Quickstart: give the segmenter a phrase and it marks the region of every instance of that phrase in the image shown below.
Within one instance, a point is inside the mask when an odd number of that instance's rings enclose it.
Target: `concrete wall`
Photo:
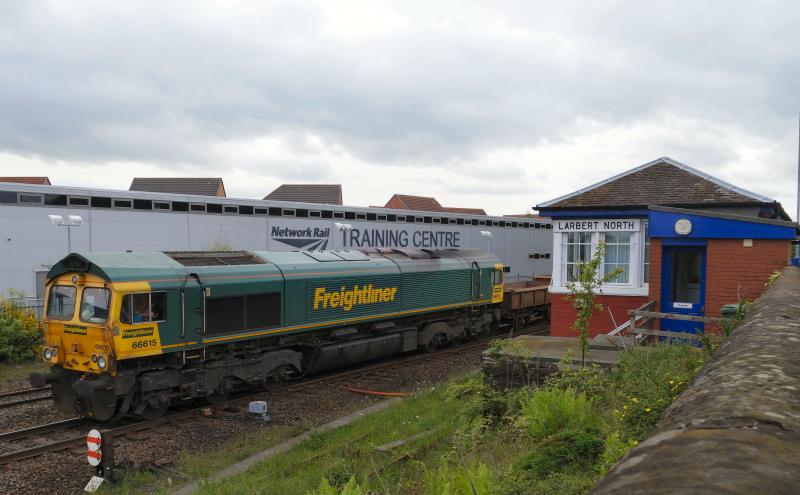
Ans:
[[[797,356],[800,340],[800,271],[796,267],[783,268],[781,278],[756,302],[729,341],[722,345],[689,387],[667,410],[652,435],[628,453],[592,490],[592,495],[631,494],[665,495],[706,493],[743,494],[800,494],[800,361]]]

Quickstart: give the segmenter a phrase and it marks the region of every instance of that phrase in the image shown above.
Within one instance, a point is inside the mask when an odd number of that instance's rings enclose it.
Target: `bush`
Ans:
[[[37,356],[42,342],[42,335],[39,323],[31,309],[20,307],[12,301],[0,298],[0,363],[4,362],[13,363],[30,360]]]
[[[429,495],[472,495],[476,492],[481,495],[491,493],[489,470],[485,464],[471,465],[468,473],[463,467],[442,462],[437,471],[426,471],[424,481],[424,494]],[[475,490],[471,489],[474,484]]]
[[[517,469],[529,472],[534,478],[543,479],[554,473],[566,471],[575,472],[575,470],[583,471],[592,466],[603,451],[604,444],[600,436],[600,430],[595,427],[586,427],[581,429],[563,431],[551,436],[537,444],[532,452],[523,458],[516,465]]]
[[[522,404],[524,419],[532,436],[537,441],[562,432],[569,431],[575,432],[596,427],[597,418],[592,414],[591,403],[583,393],[577,393],[570,388],[564,389],[546,387],[535,391],[529,399]]]
[[[306,495],[368,495],[373,492],[369,492],[368,488],[363,487],[356,482],[355,476],[353,476],[340,488],[335,484],[332,485],[327,479],[323,478],[318,489],[310,492]]]
[[[624,438],[630,440],[641,440],[650,432],[666,409],[690,383],[694,376],[704,363],[708,355],[692,345],[662,344],[644,349],[623,353],[619,365],[613,370],[611,383],[613,388],[611,395],[614,399],[613,414],[617,420]]]

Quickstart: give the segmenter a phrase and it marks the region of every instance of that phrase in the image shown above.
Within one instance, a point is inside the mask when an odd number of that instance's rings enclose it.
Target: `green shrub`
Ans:
[[[332,485],[327,479],[323,478],[317,490],[308,492],[307,495],[370,495],[372,492],[367,488],[363,487],[356,482],[355,476],[353,476],[340,488],[335,484]]]
[[[564,389],[548,387],[536,390],[522,405],[524,420],[532,437],[537,441],[565,431],[579,431],[597,426],[597,420],[591,409],[591,403],[583,393],[577,393],[570,388]]]
[[[437,470],[426,471],[424,481],[424,494],[429,495],[472,495],[476,493],[482,495],[491,493],[490,473],[486,465],[482,464],[469,466],[469,472],[459,465],[453,465],[443,461]]]
[[[496,490],[496,495],[583,495],[587,493],[596,481],[596,475],[588,473],[554,473],[543,479],[530,478],[520,471],[509,470],[504,476],[500,485]]]
[[[613,399],[613,416],[618,422],[620,431],[625,439],[641,440],[651,431],[665,410],[690,383],[694,376],[704,363],[708,355],[692,345],[674,344],[661,344],[651,347],[623,353],[619,365],[612,370],[611,389],[609,396]]]
[[[604,445],[599,428],[593,427],[585,427],[578,430],[565,430],[550,436],[535,445],[534,450],[518,462],[516,466],[519,470],[529,472],[534,478],[543,479],[554,473],[567,471],[568,472],[583,471],[592,466],[604,450]]]
[[[5,362],[15,363],[32,359],[37,356],[42,342],[42,335],[39,323],[31,309],[21,307],[9,300],[0,299],[0,363]]]
[[[624,456],[626,452],[638,443],[636,440],[623,440],[619,432],[611,432],[606,438],[604,445],[604,449],[601,455],[599,469],[600,473],[604,474],[620,459]]]

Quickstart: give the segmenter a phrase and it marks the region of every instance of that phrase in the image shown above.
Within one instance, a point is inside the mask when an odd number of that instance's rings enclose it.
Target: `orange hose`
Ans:
[[[355,393],[359,393],[369,395],[381,396],[400,397],[409,397],[415,394],[408,392],[387,392],[375,391],[357,388],[343,387],[347,390]]]

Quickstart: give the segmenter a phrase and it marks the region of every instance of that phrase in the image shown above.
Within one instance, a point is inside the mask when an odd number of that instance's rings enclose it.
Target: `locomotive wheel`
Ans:
[[[230,389],[226,388],[222,388],[222,390],[218,389],[212,394],[205,397],[206,401],[212,405],[219,405],[227,401],[230,394]]]
[[[425,347],[426,352],[433,352],[439,348],[444,344],[445,340],[445,336],[442,334],[436,334],[428,342]]]
[[[156,408],[151,404],[149,400],[144,403],[144,408],[140,411],[141,406],[136,409],[138,415],[146,420],[153,420],[158,418],[164,415],[169,407],[169,403],[160,403]]]

